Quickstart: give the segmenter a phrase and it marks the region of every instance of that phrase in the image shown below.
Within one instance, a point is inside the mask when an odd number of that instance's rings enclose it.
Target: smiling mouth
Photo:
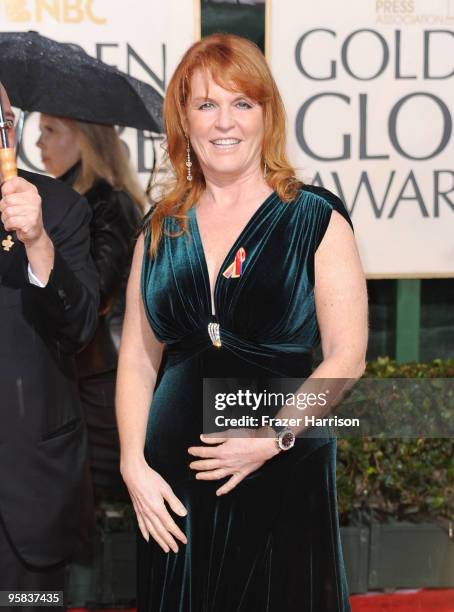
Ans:
[[[232,138],[226,138],[222,139],[215,139],[210,141],[212,144],[218,148],[225,149],[233,148],[241,142],[241,140]]]

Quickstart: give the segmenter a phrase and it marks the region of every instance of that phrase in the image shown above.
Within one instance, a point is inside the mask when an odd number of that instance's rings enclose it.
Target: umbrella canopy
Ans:
[[[78,47],[65,43],[60,43],[34,32],[2,32],[0,36],[0,79],[6,88],[12,105],[27,111],[36,111],[95,123],[125,126],[162,133],[162,96],[151,86],[120,71],[90,56]]]

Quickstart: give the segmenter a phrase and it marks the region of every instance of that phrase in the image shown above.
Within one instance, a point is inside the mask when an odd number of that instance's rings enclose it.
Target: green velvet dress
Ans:
[[[214,493],[228,478],[212,481],[197,480],[188,463],[197,459],[186,452],[189,446],[201,446],[203,377],[308,377],[312,371],[312,353],[320,341],[314,301],[314,255],[335,209],[352,225],[342,201],[326,189],[305,185],[293,202],[284,204],[274,192],[257,209],[232,246],[221,268],[214,287],[215,316],[212,312],[209,278],[194,207],[189,212],[189,234],[162,238],[157,256],[151,260],[147,252],[150,238],[146,230],[141,289],[148,320],[157,338],[166,344],[165,357],[161,365],[150,408],[145,445],[145,460],[167,481],[189,512],[184,518],[170,512],[187,537],[187,546],[179,542],[179,552],[164,553],[151,537],[148,543],[138,533],[138,612],[348,612],[350,608],[338,524],[335,475],[336,442],[331,436],[298,438],[292,450],[279,453],[246,478],[231,492],[219,497]],[[215,347],[207,329],[210,322],[219,322],[221,347]],[[241,248],[244,256],[239,274],[229,274]],[[172,233],[179,229],[174,218],[165,219],[165,228]]]

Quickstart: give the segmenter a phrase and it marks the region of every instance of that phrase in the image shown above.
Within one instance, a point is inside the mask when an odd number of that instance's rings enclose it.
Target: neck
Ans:
[[[258,169],[244,174],[234,180],[229,176],[216,176],[208,172],[204,175],[205,177],[206,188],[202,198],[212,206],[226,207],[250,200],[263,199],[269,195],[273,190],[265,180],[261,171]]]
[[[77,161],[74,165],[69,168],[62,174],[56,178],[66,183],[71,186],[73,185],[79,173],[81,165],[81,161]]]

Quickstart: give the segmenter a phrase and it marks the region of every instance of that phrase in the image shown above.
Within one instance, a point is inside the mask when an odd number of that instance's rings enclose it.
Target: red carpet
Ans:
[[[419,590],[417,591],[401,591],[394,594],[385,594],[372,593],[365,595],[352,596],[351,599],[352,612],[454,612],[454,590]]]
[[[454,612],[454,590],[420,590],[418,591],[403,591],[393,594],[385,594],[372,593],[365,595],[351,596],[352,612]],[[87,610],[79,608],[71,608],[72,612],[87,612]],[[99,611],[100,612],[119,612],[119,608],[110,610],[104,609]],[[122,612],[135,612],[135,609],[123,609]],[[90,610],[89,612],[98,612],[98,611]]]

